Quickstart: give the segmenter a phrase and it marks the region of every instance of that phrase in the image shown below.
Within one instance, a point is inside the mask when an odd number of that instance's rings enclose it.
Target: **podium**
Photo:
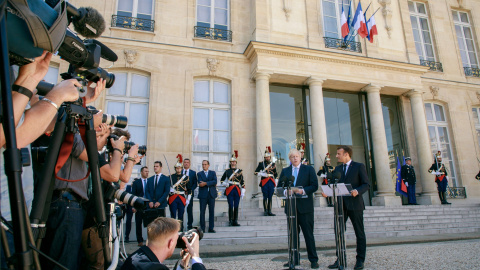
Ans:
[[[285,204],[285,211],[287,218],[288,242],[288,255],[289,253],[288,268],[289,270],[294,269],[300,269],[294,267],[299,264],[300,262],[299,241],[299,236],[297,215],[296,204],[296,199],[307,198],[309,197],[306,195],[301,195],[294,193],[297,191],[303,189],[303,187],[298,187],[276,188],[276,196],[284,200]]]
[[[336,251],[339,268],[337,269],[346,269],[347,267],[346,249],[345,238],[345,222],[343,208],[343,197],[351,196],[352,187],[351,184],[336,183],[329,185],[323,185],[321,186],[323,193],[330,197],[334,197],[334,212],[335,218],[334,227],[336,247]]]

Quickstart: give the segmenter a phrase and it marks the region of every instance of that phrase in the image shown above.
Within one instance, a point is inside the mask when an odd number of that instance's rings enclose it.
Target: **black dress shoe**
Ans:
[[[358,269],[364,269],[364,263],[360,261],[357,261],[354,267],[355,270]]]
[[[339,265],[338,260],[336,261],[331,265],[328,266],[329,269],[338,269],[339,267]]]
[[[311,268],[314,269],[318,269],[319,267],[319,266],[318,262],[311,262]]]
[[[213,229],[209,229],[208,232],[211,233],[215,233],[217,232]]]
[[[288,262],[283,265],[285,267],[289,267],[289,263]],[[298,266],[301,264],[297,264],[294,266]]]
[[[129,243],[129,239],[127,238],[125,238],[124,242],[127,243]]]

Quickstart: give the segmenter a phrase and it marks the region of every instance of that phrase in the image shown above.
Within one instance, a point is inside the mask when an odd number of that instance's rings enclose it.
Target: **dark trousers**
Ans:
[[[447,184],[448,186],[448,182],[445,177],[442,181],[435,181],[437,182],[437,186],[438,192],[446,192]]]
[[[345,225],[349,217],[351,221],[355,232],[357,245],[356,252],[357,252],[356,259],[357,261],[361,261],[363,262],[365,261],[366,253],[366,238],[364,228],[363,210],[358,210],[352,211],[344,209],[344,215]]]
[[[263,194],[263,198],[266,199],[271,199],[273,195],[275,187],[275,185],[272,181],[268,181],[261,189]]]
[[[227,201],[228,201],[229,208],[238,208],[240,199],[240,194],[239,194],[237,189],[235,188],[234,187],[227,197]]]
[[[85,216],[85,212],[82,206],[79,202],[66,199],[62,197],[53,197],[48,218],[46,225],[47,231],[44,239],[42,242],[41,250],[67,268],[73,270],[77,269],[78,265],[78,261],[77,260],[81,245],[82,233]],[[42,264],[42,269],[60,269],[49,261],[40,256]]]
[[[208,194],[207,198],[198,199],[200,200],[200,225],[202,230],[205,231],[205,225],[206,227],[205,220],[205,213],[207,205],[208,205],[209,211],[209,228],[211,231],[214,227],[214,222],[215,202],[215,198],[214,198],[209,195]]]
[[[192,194],[192,197],[190,201],[188,206],[187,207],[187,213],[188,219],[187,228],[189,229],[193,227],[193,209],[194,199]]]
[[[308,255],[308,258],[310,262],[318,262],[318,258],[316,250],[314,234],[313,235],[314,227],[314,213],[307,213],[301,214],[297,212],[297,219],[298,227],[297,231],[299,234],[300,230],[300,228],[303,233]]]
[[[415,189],[415,184],[409,184],[408,188],[407,186],[408,203],[411,204],[416,204]]]
[[[125,233],[125,239],[128,240],[130,235],[132,222],[133,214],[132,209],[127,208],[126,212],[126,216]]]
[[[137,241],[139,243],[144,241],[142,234],[143,213],[143,211],[138,211],[137,209],[137,212],[135,214],[136,235]]]
[[[178,197],[172,202],[173,203],[169,205],[170,207],[171,218],[176,219],[177,217],[177,212],[178,214],[178,219],[183,221],[185,206],[183,203],[183,202],[180,197]],[[183,228],[182,229],[183,231]]]

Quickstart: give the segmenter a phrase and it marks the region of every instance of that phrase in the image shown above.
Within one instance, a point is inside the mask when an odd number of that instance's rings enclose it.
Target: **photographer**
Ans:
[[[160,269],[164,270],[169,268],[163,264],[165,260],[171,257],[177,244],[178,238],[179,223],[175,220],[171,218],[160,217],[156,219],[148,225],[147,232],[148,238],[147,245],[141,247],[131,255],[127,259],[121,269],[124,270],[147,269]],[[189,243],[186,237],[181,238],[186,244],[186,249],[181,251],[182,260],[176,270],[184,269],[188,265],[190,257],[192,258],[192,270],[201,270],[206,269],[199,255],[199,236],[195,233],[191,244]],[[187,254],[187,256],[182,256]]]
[[[74,79],[63,81],[54,87],[45,97],[42,101],[31,105],[30,109],[25,112],[26,107],[31,99],[37,93],[36,87],[47,73],[52,54],[45,51],[42,55],[36,58],[34,62],[23,66],[19,68],[19,74],[12,87],[12,97],[15,125],[17,126],[24,112],[25,118],[21,126],[17,127],[17,145],[19,148],[24,147],[39,137],[47,128],[56,114],[59,106],[64,102],[77,100],[79,96],[76,86],[81,86],[79,82]],[[5,144],[5,138],[2,125],[0,125],[0,145],[2,148]]]
[[[140,161],[144,156],[145,155],[140,156],[138,155],[139,145],[135,143],[128,151],[128,157],[123,168],[120,172],[120,174],[119,179],[124,183],[128,183],[130,179],[133,169],[134,165],[140,162]],[[124,136],[128,142],[129,141],[131,137],[130,133],[126,130],[115,128],[112,132],[112,134],[117,136],[119,137]]]

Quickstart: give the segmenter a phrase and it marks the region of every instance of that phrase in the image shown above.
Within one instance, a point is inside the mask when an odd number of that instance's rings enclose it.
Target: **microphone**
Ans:
[[[105,45],[99,41],[95,39],[88,39],[90,40],[85,40],[85,43],[92,43],[100,46],[101,50],[101,57],[106,60],[112,62],[116,62],[118,59],[118,55]]]
[[[341,172],[337,171],[335,172],[334,172],[333,176],[335,180],[336,183],[340,180],[341,176]]]
[[[69,3],[67,3],[67,12],[69,16],[69,21],[73,22],[73,25],[76,32],[82,36],[88,38],[97,38],[101,36],[107,26],[103,17],[99,11],[91,7],[82,7],[78,9]]]
[[[326,176],[328,185],[331,184],[331,183],[333,179],[331,178],[333,178],[333,174],[330,172],[328,172]]]

